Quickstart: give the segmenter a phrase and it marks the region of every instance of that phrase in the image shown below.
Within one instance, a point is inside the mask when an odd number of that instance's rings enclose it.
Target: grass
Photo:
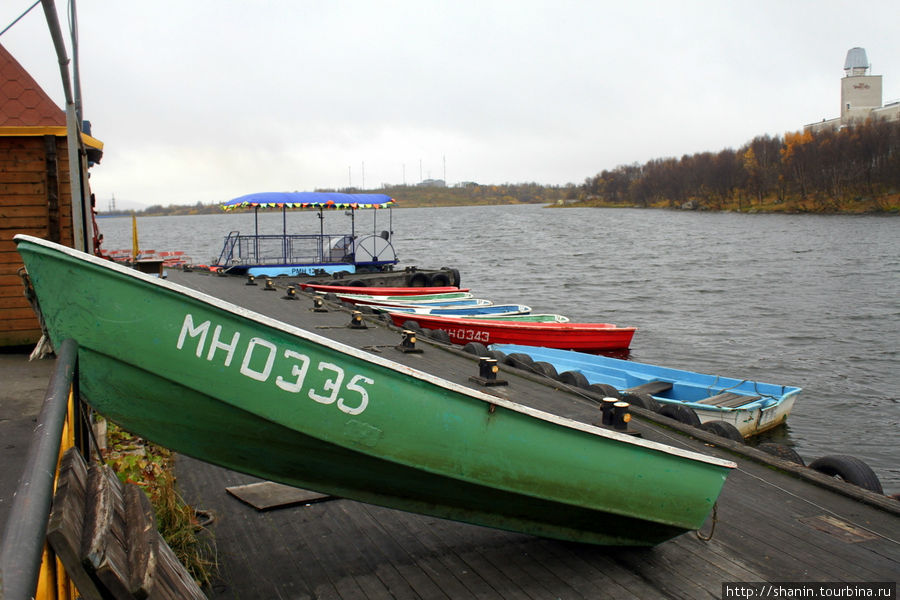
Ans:
[[[107,448],[104,452],[104,460],[115,471],[122,482],[136,485],[144,491],[154,508],[158,530],[166,542],[197,583],[202,586],[208,585],[216,569],[215,561],[207,557],[215,556],[209,544],[201,539],[199,534],[203,529],[195,509],[187,504],[177,492],[174,471],[175,454],[167,449],[148,442],[109,422],[107,433]]]

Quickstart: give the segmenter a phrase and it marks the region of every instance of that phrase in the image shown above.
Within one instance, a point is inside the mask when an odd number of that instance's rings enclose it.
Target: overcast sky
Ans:
[[[884,102],[900,98],[900,40],[896,0],[843,2],[794,0],[617,2],[416,0],[379,1],[77,0],[84,113],[105,146],[102,164],[92,169],[92,186],[102,210],[114,194],[119,208],[222,201],[251,192],[411,184],[425,178],[496,183],[578,184],[606,168],[658,158],[738,147],[760,134],[781,135],[814,121],[838,116],[844,58],[849,47],[864,47],[875,74],[884,75]],[[62,108],[64,101],[59,70],[43,11],[38,5],[0,40]],[[0,30],[27,9],[34,0],[0,1]],[[57,0],[61,23],[66,26],[66,1]]]

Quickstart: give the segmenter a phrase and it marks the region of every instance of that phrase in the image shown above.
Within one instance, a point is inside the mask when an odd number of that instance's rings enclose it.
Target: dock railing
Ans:
[[[59,461],[62,452],[75,445],[85,457],[88,453],[86,422],[78,418],[82,410],[75,377],[77,362],[77,344],[72,340],[64,340],[57,350],[56,367],[51,377],[18,485],[14,495],[0,545],[0,600],[26,600],[75,599],[77,592],[62,566],[46,542],[46,532]]]
[[[348,234],[264,235],[244,234],[234,231],[227,236],[217,264],[221,266],[248,264],[255,265],[278,264],[302,264],[353,263],[353,237]]]

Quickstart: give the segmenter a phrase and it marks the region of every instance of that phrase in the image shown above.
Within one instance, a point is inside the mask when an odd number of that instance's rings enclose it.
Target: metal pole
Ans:
[[[68,66],[69,62],[54,0],[42,0],[42,5],[58,59],[66,105],[67,136],[73,228],[74,247],[85,252],[92,253],[93,237],[86,216],[85,198],[82,167],[81,131],[77,107],[73,95]]]
[[[53,373],[35,429],[34,436],[27,454],[22,475],[12,501],[0,547],[0,595],[5,600],[26,600],[34,597],[38,579],[59,452],[63,427],[67,411],[69,391],[75,374],[77,355],[77,343],[69,339],[62,342],[58,350],[56,367]]]

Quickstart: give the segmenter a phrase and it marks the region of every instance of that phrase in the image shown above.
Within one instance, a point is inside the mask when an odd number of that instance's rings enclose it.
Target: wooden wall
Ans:
[[[0,346],[22,345],[35,343],[41,337],[39,324],[24,294],[24,288],[18,272],[23,264],[12,240],[17,233],[27,234],[73,246],[73,237],[70,186],[66,137],[34,136],[10,137],[0,136]]]

